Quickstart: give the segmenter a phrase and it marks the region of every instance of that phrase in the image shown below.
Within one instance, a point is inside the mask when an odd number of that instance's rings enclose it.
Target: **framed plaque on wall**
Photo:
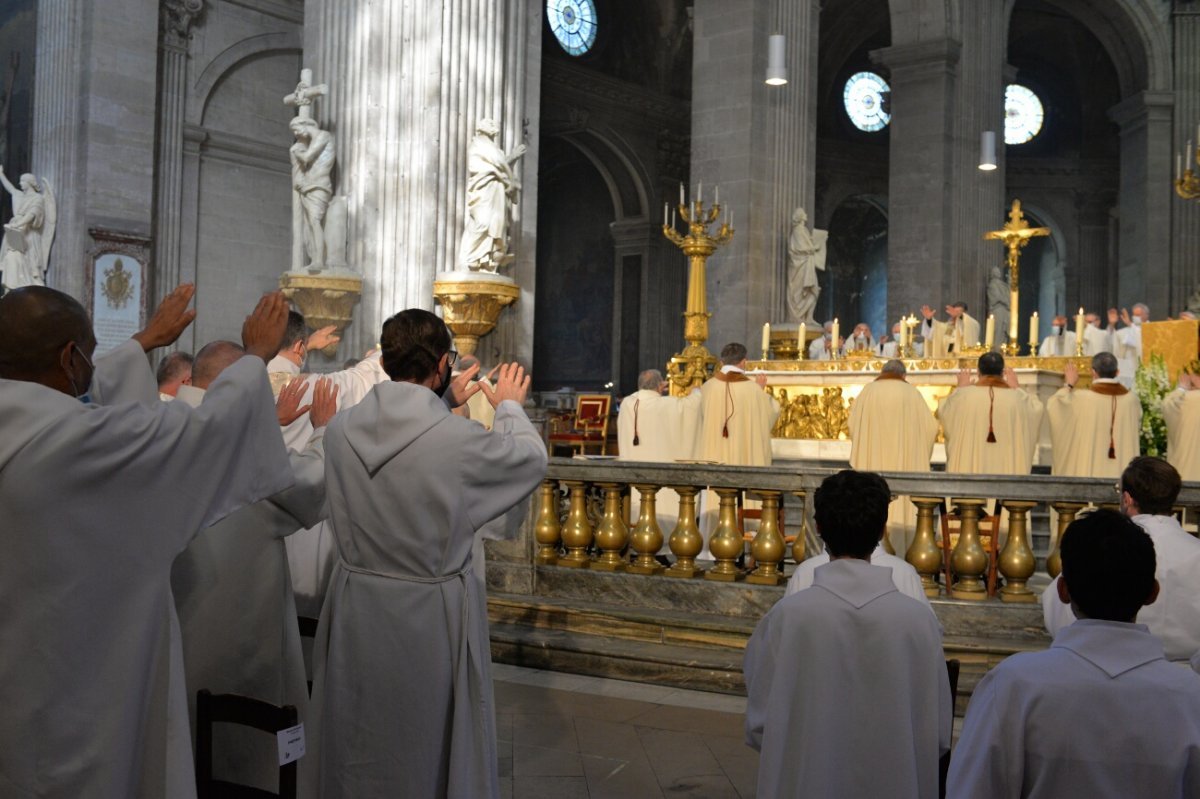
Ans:
[[[150,245],[148,238],[132,234],[93,228],[90,232],[96,245],[89,252],[85,284],[91,287],[88,303],[97,341],[96,355],[100,355],[123,343],[142,328],[146,320],[147,286]]]

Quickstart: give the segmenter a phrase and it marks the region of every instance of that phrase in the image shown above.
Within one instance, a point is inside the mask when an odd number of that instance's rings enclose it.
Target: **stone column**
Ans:
[[[1131,95],[1109,110],[1109,116],[1120,127],[1120,168],[1118,282],[1115,287],[1118,304],[1127,307],[1138,301],[1148,303],[1155,318],[1166,318],[1172,281],[1171,256],[1171,236],[1163,234],[1165,221],[1171,218],[1174,193],[1170,182],[1173,175],[1172,129],[1173,93],[1144,91]]]
[[[897,45],[871,52],[872,60],[889,67],[891,78],[891,120],[890,125],[888,265],[889,269],[888,320],[927,304],[936,308],[959,297],[953,295],[963,287],[950,263],[955,195],[957,155],[953,106],[957,90],[960,42],[947,38],[912,44]],[[966,300],[973,310],[978,304]]]
[[[153,296],[157,302],[182,282],[180,272],[181,212],[183,197],[183,182],[184,121],[186,102],[186,76],[190,28],[204,9],[203,0],[163,0],[160,10],[159,89],[158,96],[159,130],[157,144],[157,172],[155,182],[155,268],[152,280]]]
[[[614,269],[613,346],[612,380],[615,384],[614,393],[621,395],[636,391],[636,380],[641,367],[641,354],[645,349],[641,342],[650,338],[649,332],[654,325],[661,308],[648,299],[649,257],[652,237],[661,237],[659,226],[648,224],[643,217],[615,222],[610,226],[614,245]]]
[[[1200,24],[1200,7],[1177,2],[1173,11],[1175,120],[1172,153],[1181,153],[1190,138],[1194,147],[1200,146]],[[1171,226],[1172,262],[1171,307],[1162,309],[1174,315],[1184,308],[1189,294],[1200,287],[1200,202],[1183,200],[1172,192],[1172,222]],[[1183,155],[1185,162],[1195,168],[1194,152]],[[1156,311],[1162,319],[1165,313]],[[1174,166],[1172,157],[1172,178]]]
[[[1069,324],[1073,324],[1073,314],[1081,304],[1087,311],[1100,313],[1103,320],[1111,289],[1108,285],[1109,267],[1108,238],[1109,211],[1113,203],[1113,198],[1087,196],[1077,200],[1077,215],[1079,222],[1079,255],[1071,261],[1067,271],[1067,298],[1079,298],[1074,301],[1068,299],[1066,308]]]
[[[532,0],[445,0],[404,4],[366,0],[305,0],[305,64],[330,91],[318,108],[319,123],[336,135],[340,193],[348,195],[348,254],[351,268],[361,271],[365,280],[363,298],[349,333],[350,351],[360,351],[375,342],[383,319],[407,307],[433,308],[432,285],[436,272],[455,270],[465,208],[466,148],[479,119],[490,116],[501,124],[505,152],[523,140],[522,118],[525,110],[525,52]],[[536,181],[536,153],[528,153],[521,165],[526,185]],[[521,241],[524,220],[513,231],[512,239]],[[533,303],[531,293],[519,302]]]
[[[32,171],[52,183],[58,206],[57,230],[50,254],[48,283],[87,302],[90,288],[84,285],[84,272],[92,242],[87,230],[93,226],[143,237],[151,235],[154,154],[158,8],[158,0],[38,0]]]
[[[802,205],[812,218],[815,192],[816,83],[819,6],[814,0],[697,0],[694,12],[691,181],[694,189],[703,181],[706,204],[713,199],[713,188],[720,183],[722,204],[732,209],[737,233],[710,261],[707,273],[708,306],[715,311],[710,325],[709,348],[715,351],[730,340],[750,341],[763,322],[785,319],[787,266],[786,247],[792,209]],[[789,84],[779,87],[765,86],[768,35],[785,34]]]

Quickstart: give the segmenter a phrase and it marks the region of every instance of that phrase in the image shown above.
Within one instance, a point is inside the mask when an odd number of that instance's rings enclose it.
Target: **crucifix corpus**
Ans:
[[[999,240],[1007,246],[1007,265],[1009,270],[1010,302],[1009,340],[1007,346],[1002,348],[1005,355],[1015,355],[1019,353],[1018,329],[1019,317],[1018,313],[1019,267],[1020,250],[1026,246],[1033,237],[1049,236],[1051,230],[1046,227],[1031,227],[1022,214],[1020,201],[1014,199],[1006,222],[1002,229],[986,232],[983,236],[983,240]]]

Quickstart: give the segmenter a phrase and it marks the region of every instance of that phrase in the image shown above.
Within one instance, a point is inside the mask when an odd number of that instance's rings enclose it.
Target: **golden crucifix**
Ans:
[[[1019,257],[1021,249],[1027,246],[1031,238],[1051,235],[1048,227],[1031,227],[1022,214],[1020,201],[1014,199],[1008,216],[1009,220],[1001,230],[986,232],[983,236],[983,240],[1000,240],[1008,247],[1007,262],[1009,271],[1010,299],[1009,342],[1002,350],[1007,355],[1019,354],[1018,328]]]

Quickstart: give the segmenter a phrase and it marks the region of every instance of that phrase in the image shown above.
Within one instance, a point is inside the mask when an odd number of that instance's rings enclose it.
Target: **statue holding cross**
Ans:
[[[1020,200],[1014,199],[1008,216],[1009,220],[1002,229],[988,232],[983,235],[983,240],[999,240],[1007,246],[1007,263],[1009,271],[1010,307],[1009,328],[1009,341],[1007,346],[1002,348],[1005,354],[1015,355],[1019,352],[1018,333],[1019,317],[1018,313],[1019,269],[1020,250],[1026,246],[1033,237],[1049,236],[1051,230],[1046,227],[1031,227],[1022,214]]]

